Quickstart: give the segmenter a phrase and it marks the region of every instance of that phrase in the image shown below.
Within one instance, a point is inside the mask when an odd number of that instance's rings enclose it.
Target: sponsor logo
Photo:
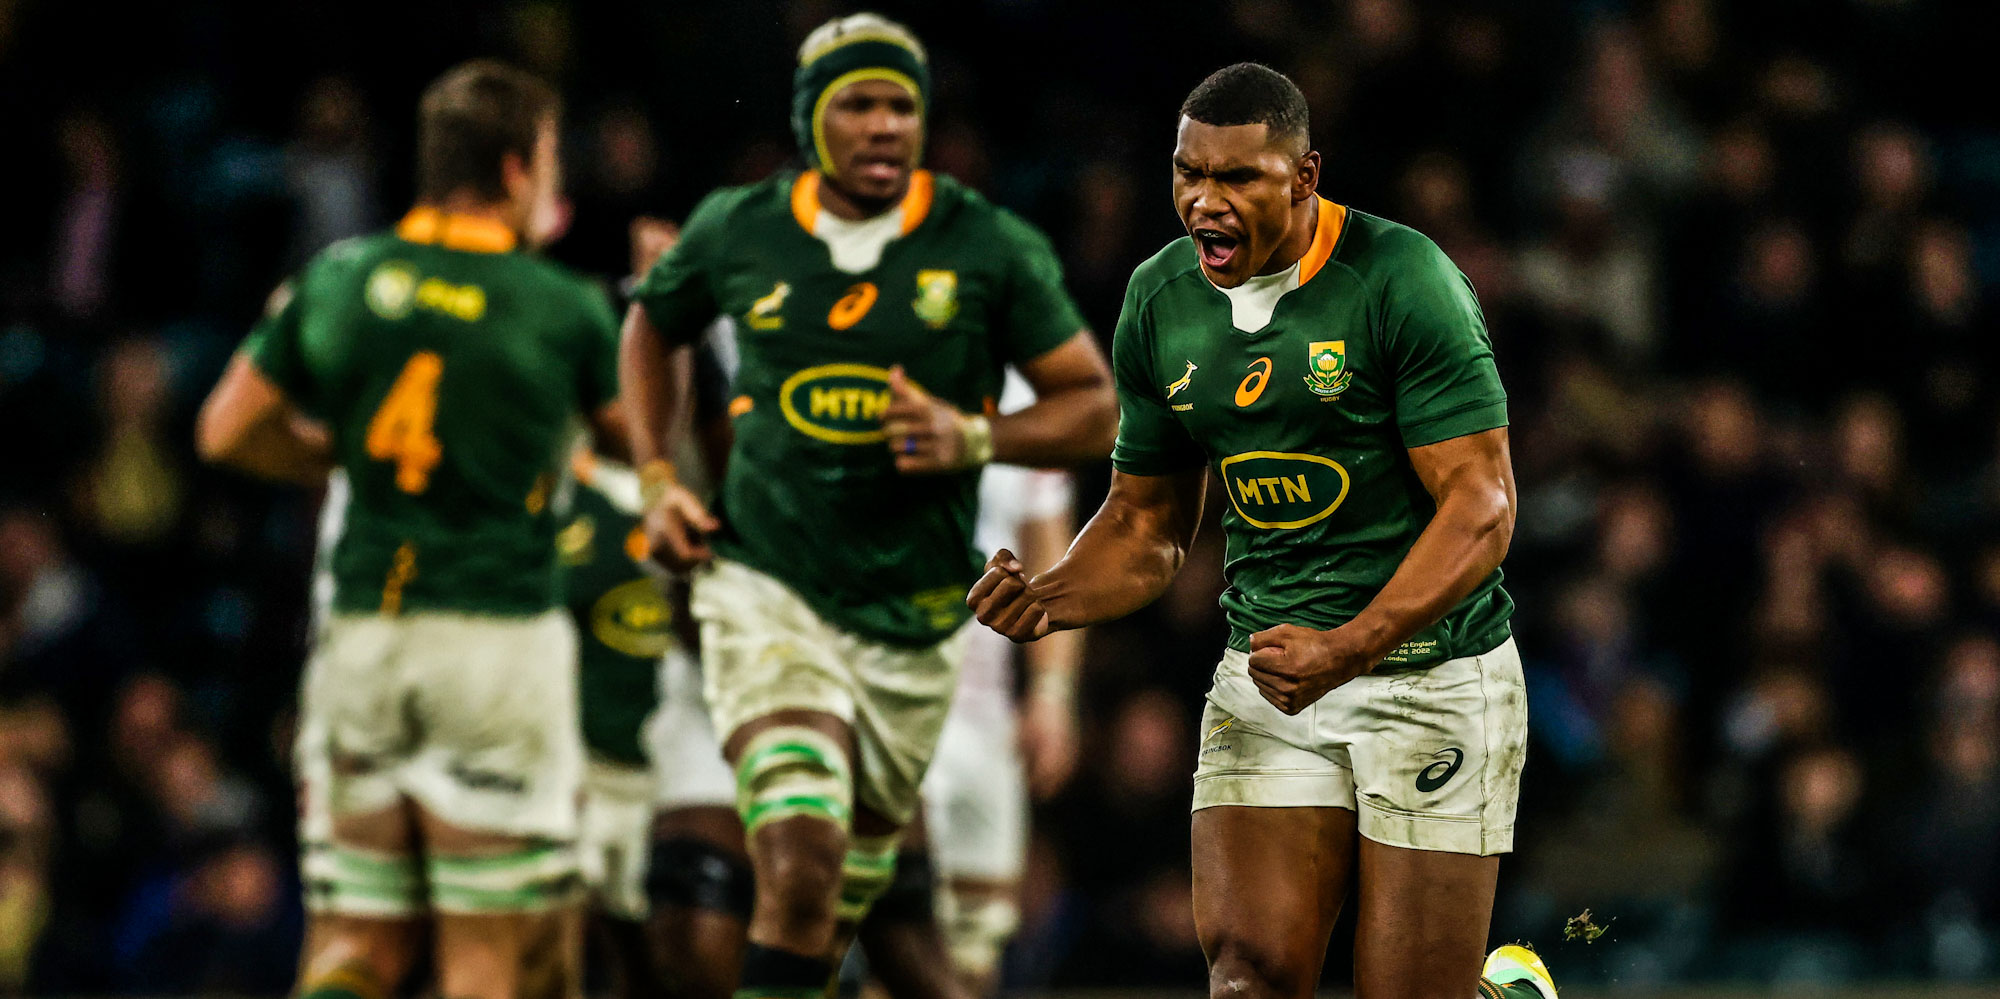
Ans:
[[[437,277],[421,278],[414,266],[402,261],[385,261],[372,271],[364,286],[364,300],[371,310],[384,319],[401,320],[419,308],[470,322],[483,318],[487,302],[483,287],[473,284],[457,285]]]
[[[1350,387],[1353,374],[1349,371],[1345,353],[1345,340],[1311,342],[1308,346],[1308,370],[1304,380],[1310,391],[1317,395],[1330,400],[1335,399]]]
[[[827,321],[830,328],[839,331],[851,328],[867,315],[879,297],[879,291],[875,285],[869,282],[862,282],[851,286],[841,299],[837,300],[829,310]]]
[[[587,564],[593,560],[593,546],[595,530],[594,518],[583,514],[558,532],[556,541],[559,558],[563,565],[573,567]]]
[[[1193,361],[1186,361],[1186,370],[1181,377],[1165,386],[1165,397],[1170,400],[1183,391],[1190,387],[1192,375],[1199,368]]]
[[[1257,451],[1232,456],[1221,461],[1218,467],[1236,514],[1249,525],[1265,529],[1291,529],[1307,526],[1326,518],[1345,501],[1351,481],[1346,468],[1329,458],[1311,454]]]
[[[750,329],[760,331],[770,331],[780,329],[784,323],[781,312],[784,303],[791,290],[788,283],[779,280],[774,286],[771,292],[755,301],[746,314],[745,323]]]
[[[416,288],[420,277],[412,265],[399,261],[387,261],[377,266],[368,277],[364,289],[364,299],[371,310],[383,319],[396,320],[406,318],[414,308]]]
[[[519,795],[527,790],[527,781],[519,777],[490,771],[472,769],[461,762],[454,762],[447,767],[448,774],[466,789],[489,791]]]
[[[1457,748],[1447,748],[1434,755],[1438,761],[1425,767],[1418,775],[1415,781],[1415,787],[1420,791],[1428,793],[1436,791],[1450,781],[1458,771],[1464,759],[1463,751]],[[1449,753],[1450,759],[1443,759]]]
[[[794,429],[815,439],[835,444],[858,445],[882,442],[887,435],[880,424],[891,400],[887,369],[865,364],[830,364],[808,368],[791,375],[779,388],[779,405],[784,418]]]
[[[916,276],[918,296],[912,303],[915,314],[931,328],[940,329],[949,324],[958,313],[957,289],[958,285],[956,273],[950,270],[920,270]]]
[[[593,636],[605,645],[625,655],[650,659],[661,655],[667,650],[672,611],[658,585],[650,578],[639,578],[620,584],[600,596],[591,607],[590,626]]]
[[[1273,367],[1270,356],[1256,358],[1249,366],[1250,371],[1236,389],[1235,402],[1240,408],[1249,406],[1259,399],[1267,384]]]

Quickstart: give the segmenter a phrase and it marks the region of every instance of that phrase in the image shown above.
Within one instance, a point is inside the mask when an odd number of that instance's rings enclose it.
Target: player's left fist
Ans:
[[[900,473],[918,475],[954,472],[985,464],[992,456],[990,424],[982,417],[965,414],[910,382],[900,365],[890,368],[888,384],[891,401],[883,416],[886,442],[894,457],[895,467]]]
[[[1286,624],[1250,635],[1249,675],[1267,701],[1289,716],[1297,714],[1330,691],[1373,668],[1365,652],[1340,629],[1322,631]]]

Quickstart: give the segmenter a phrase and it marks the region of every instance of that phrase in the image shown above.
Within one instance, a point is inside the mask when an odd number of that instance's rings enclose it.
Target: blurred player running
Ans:
[[[930,856],[936,873],[936,912],[958,972],[973,995],[991,995],[998,986],[1001,956],[1019,923],[1019,884],[1026,858],[1029,801],[1054,795],[1073,773],[1077,752],[1074,698],[1081,633],[1064,631],[1020,650],[998,635],[983,628],[969,635],[961,679],[923,788]],[[1051,567],[1074,537],[1073,490],[1067,473],[1002,465],[989,467],[981,483],[976,539],[983,551],[1004,548],[1017,552],[1030,572]],[[1027,385],[1010,371],[999,410],[1013,412],[1034,399]],[[1024,698],[1017,711],[1014,663],[1018,650],[1029,672]]]
[[[1352,882],[1358,901],[1355,992],[1366,999],[1554,999],[1554,984],[1529,950],[1501,947],[1482,966],[1500,854],[1510,850],[1527,727],[1524,689],[1499,570],[1515,517],[1505,399],[1480,311],[1469,284],[1434,243],[1412,230],[1321,199],[1304,98],[1290,80],[1263,66],[1240,64],[1212,74],[1185,101],[1173,161],[1175,203],[1188,232],[1134,272],[1113,345],[1122,414],[1110,496],[1060,564],[1030,579],[1010,552],[1000,551],[968,598],[981,620],[1018,641],[1121,616],[1159,598],[1180,566],[1199,519],[1208,466],[1224,480],[1229,647],[1214,675],[1197,766],[1192,827],[1195,915],[1216,998],[1312,996],[1334,920]]]
[[[440,994],[457,997],[557,996],[575,989],[577,968],[566,932],[577,874],[573,843],[583,757],[577,715],[575,630],[561,606],[552,500],[580,416],[615,434],[616,316],[594,286],[518,249],[547,217],[558,187],[558,97],[540,81],[493,62],[471,62],[449,71],[426,91],[419,110],[418,204],[392,232],[345,242],[325,251],[280,291],[204,407],[197,433],[202,456],[273,478],[316,483],[334,465],[345,471],[350,497],[330,560],[335,589],[304,678],[296,759],[302,791],[302,869],[311,916],[298,993],[318,999],[378,999],[397,990],[431,929]],[[330,431],[311,433],[307,416]]]
[[[635,451],[648,486],[648,528],[658,557],[683,567],[717,556],[696,575],[691,607],[701,626],[705,693],[732,765],[757,882],[739,996],[814,996],[827,985],[847,934],[894,878],[897,835],[910,818],[954,688],[967,613],[951,589],[978,572],[970,546],[979,467],[992,460],[1051,465],[1091,459],[1106,451],[1115,407],[1105,366],[1067,294],[1045,237],[955,182],[918,169],[928,85],[924,51],[906,29],[872,15],[853,15],[820,27],[802,45],[794,92],[794,130],[811,169],[712,195],[692,214],[679,243],[638,287],[627,321],[622,371],[632,396]],[[731,406],[736,430],[715,518],[679,483],[664,456],[684,424],[686,347],[719,314],[736,319],[740,357]],[[1012,417],[983,416],[1008,362],[1019,366],[1040,401]]]

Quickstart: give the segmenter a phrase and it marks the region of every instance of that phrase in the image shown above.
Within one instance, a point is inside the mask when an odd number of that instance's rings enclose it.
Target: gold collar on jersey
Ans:
[[[491,218],[445,212],[433,207],[419,206],[408,213],[398,224],[395,234],[405,242],[440,245],[446,249],[482,253],[505,253],[515,248],[519,237],[504,224]]]
[[[935,190],[934,176],[929,170],[918,169],[911,173],[908,189],[897,210],[901,213],[900,235],[907,235],[921,225],[931,208]],[[818,170],[801,172],[794,182],[790,199],[793,217],[808,234],[814,233],[822,209],[819,191],[823,178]]]

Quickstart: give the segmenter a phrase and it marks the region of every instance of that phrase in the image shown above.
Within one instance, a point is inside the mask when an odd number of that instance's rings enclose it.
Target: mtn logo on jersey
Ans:
[[[618,585],[602,595],[591,608],[590,625],[592,634],[605,645],[629,656],[651,659],[663,655],[669,644],[672,611],[657,584],[649,578],[640,578]]]
[[[1308,347],[1308,370],[1304,380],[1311,392],[1329,400],[1335,399],[1351,385],[1352,374],[1347,365],[1344,340],[1311,342]]]
[[[1339,463],[1319,455],[1266,451],[1253,451],[1224,458],[1218,466],[1235,512],[1246,524],[1263,529],[1294,529],[1314,524],[1332,514],[1346,498],[1350,483],[1349,473]]]
[[[854,445],[879,443],[887,438],[881,422],[891,400],[887,369],[869,365],[848,363],[815,366],[799,371],[785,380],[779,390],[779,407],[785,419],[795,429],[809,437],[830,443]]]
[[[457,285],[436,277],[422,278],[413,265],[400,261],[384,261],[371,273],[364,287],[363,296],[370,309],[383,319],[399,320],[407,317],[417,308],[452,316],[466,322],[476,321],[485,315],[486,296],[483,288],[475,284]]]

